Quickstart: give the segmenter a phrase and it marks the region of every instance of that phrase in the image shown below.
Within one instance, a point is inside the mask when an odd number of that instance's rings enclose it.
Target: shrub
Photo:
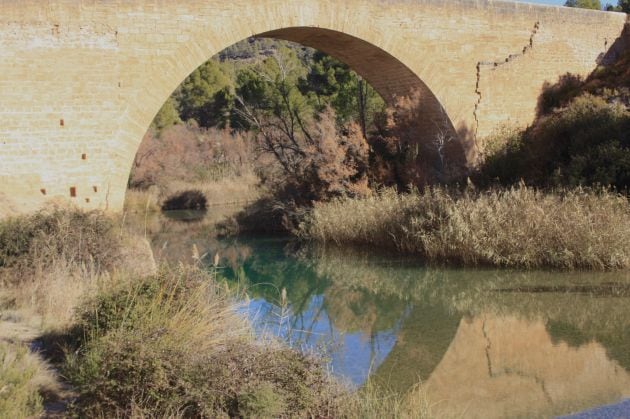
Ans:
[[[202,182],[211,181],[215,182],[225,178],[236,177],[250,173],[252,169],[253,151],[252,142],[247,134],[233,134],[229,130],[205,129],[197,127],[193,124],[181,124],[165,128],[159,136],[150,130],[145,136],[136,155],[130,176],[129,187],[145,189],[155,185],[162,189],[168,188],[169,184],[177,180],[187,182]]]
[[[538,110],[539,115],[547,114],[555,109],[565,105],[579,93],[583,85],[584,81],[579,75],[574,75],[570,73],[567,73],[559,77],[558,82],[553,85],[547,82],[543,85],[543,91],[539,99]]]
[[[99,269],[107,269],[113,266],[120,246],[119,239],[114,233],[112,220],[98,211],[87,212],[57,208],[43,210],[32,215],[16,217],[5,220],[0,223],[0,268],[21,268],[29,270],[48,267],[56,260],[63,259],[70,263],[79,265],[88,264],[95,266]]]
[[[483,185],[496,180],[503,184],[512,184],[522,179],[529,184],[544,186],[589,186],[598,184],[612,186],[622,191],[630,186],[630,110],[619,104],[610,104],[601,98],[586,94],[575,99],[565,108],[559,109],[549,115],[539,118],[533,126],[526,131],[504,140],[505,147],[487,158],[475,178]]]
[[[188,190],[179,193],[167,199],[162,205],[162,210],[166,211],[171,210],[205,210],[207,206],[207,200],[205,196],[201,191],[195,190]]]
[[[332,383],[318,361],[277,344],[255,342],[247,323],[236,314],[225,290],[208,274],[195,268],[180,266],[176,268],[164,268],[155,276],[139,281],[135,279],[115,290],[103,293],[79,309],[80,322],[69,339],[78,349],[75,355],[69,355],[65,368],[66,374],[80,395],[72,407],[74,413],[81,416],[119,415],[123,416],[138,415],[150,416],[175,414],[187,417],[214,417],[227,415],[243,417],[290,416],[328,416],[336,403]]]

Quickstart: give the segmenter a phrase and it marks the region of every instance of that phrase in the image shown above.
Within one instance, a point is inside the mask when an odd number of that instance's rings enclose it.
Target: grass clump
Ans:
[[[433,412],[433,404],[429,399],[426,390],[421,383],[416,384],[403,394],[396,392],[384,387],[375,384],[372,380],[368,380],[366,384],[354,394],[345,406],[343,417],[362,419],[379,419],[383,418],[406,419],[427,419],[437,417]]]
[[[25,418],[37,416],[42,412],[42,398],[39,393],[40,387],[37,379],[41,370],[36,358],[30,354],[25,346],[6,342],[0,342],[0,416],[9,418]]]
[[[180,266],[173,268],[164,267],[155,276],[127,282],[113,290],[103,292],[80,308],[78,325],[68,339],[77,349],[69,356],[64,367],[65,373],[80,395],[70,409],[79,416],[156,416],[168,414],[186,417],[217,417],[226,415],[243,417],[296,416],[329,416],[337,401],[333,383],[317,360],[272,342],[257,342],[247,322],[235,312],[227,291],[208,274],[196,268]]]
[[[545,192],[522,185],[506,189],[497,189],[481,192],[469,189],[463,192],[451,191],[441,187],[427,188],[423,192],[400,195],[391,189],[362,200],[340,199],[327,203],[317,204],[300,228],[299,236],[304,239],[327,243],[373,245],[418,254],[432,262],[475,266],[486,265],[520,268],[547,267],[561,269],[581,269],[610,270],[630,267],[630,207],[625,197],[603,190],[572,189]]]

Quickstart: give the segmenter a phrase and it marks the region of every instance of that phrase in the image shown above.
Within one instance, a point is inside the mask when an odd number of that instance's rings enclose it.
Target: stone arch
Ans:
[[[251,36],[279,32],[278,36],[333,46],[330,41],[362,50],[358,39],[374,47],[366,53],[386,52],[420,79],[437,100],[424,106],[423,116],[432,112],[446,114],[456,129],[465,152],[465,164],[474,165],[487,137],[503,124],[523,128],[533,121],[542,84],[568,72],[585,76],[595,68],[598,58],[615,44],[628,20],[625,14],[543,6],[508,1],[376,0],[229,0],[137,0],[125,2],[108,2],[89,0],[49,0],[43,8],[40,0],[0,1],[0,98],[0,116],[4,122],[0,129],[0,193],[15,212],[29,212],[54,199],[70,200],[82,208],[121,211],[129,172],[138,144],[155,114],[177,85],[204,61],[226,47]],[[379,90],[393,90],[404,85],[406,71],[400,72],[401,79],[382,81]],[[358,69],[374,86],[380,82],[367,73],[380,67]],[[344,50],[331,52],[343,60],[357,59]]]
[[[431,143],[439,136],[453,140],[458,139],[458,135],[451,120],[439,100],[423,80],[400,60],[381,48],[367,41],[343,32],[317,27],[298,26],[278,29],[255,34],[255,38],[270,38],[294,42],[323,52],[341,61],[367,81],[384,100],[388,106],[395,106],[399,99],[413,98],[413,114],[417,119],[413,126],[411,141],[417,141],[425,151],[436,147]],[[455,146],[448,151],[459,156],[458,163],[465,162],[465,157],[458,141],[453,141]],[[153,102],[152,119],[156,114],[168,96]],[[421,154],[420,159],[436,159],[434,153]],[[185,80],[185,78],[176,77],[177,85]],[[207,60],[221,51],[212,51]],[[142,136],[136,141],[139,147]],[[147,130],[150,122],[145,120]]]

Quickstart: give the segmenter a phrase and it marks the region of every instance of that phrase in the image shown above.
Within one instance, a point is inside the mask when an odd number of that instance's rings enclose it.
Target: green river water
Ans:
[[[144,228],[158,257],[171,260],[189,260],[193,243],[210,265],[215,254],[219,254],[221,273],[235,286],[247,292],[240,309],[252,319],[258,332],[280,336],[296,347],[325,355],[332,373],[358,387],[369,379],[375,385],[398,393],[419,392],[430,402],[432,413],[439,417],[546,417],[567,414],[630,398],[630,273],[525,272],[487,269],[452,269],[428,267],[413,257],[388,254],[371,249],[300,247],[285,238],[271,237],[243,237],[220,240],[213,236],[212,222],[206,220],[182,222],[160,217],[144,221]]]

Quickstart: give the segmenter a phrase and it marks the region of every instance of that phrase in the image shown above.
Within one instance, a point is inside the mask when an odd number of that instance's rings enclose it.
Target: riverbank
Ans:
[[[0,375],[4,398],[0,407],[14,417],[30,417],[48,413],[89,416],[151,417],[169,415],[176,417],[379,417],[386,412],[399,412],[401,417],[427,417],[427,409],[412,413],[417,399],[378,393],[369,387],[356,393],[332,377],[317,354],[307,354],[290,348],[276,338],[255,336],[248,322],[235,308],[237,298],[217,274],[200,269],[198,254],[191,264],[162,265],[157,269],[145,241],[127,232],[120,222],[97,212],[85,213],[72,210],[53,209],[30,216],[10,219],[0,223],[0,255],[1,301],[0,354],[3,360]]]
[[[417,255],[430,263],[471,266],[493,266],[530,269],[535,268],[607,270],[630,268],[630,208],[627,198],[610,191],[578,188],[544,191],[520,185],[510,188],[478,191],[473,188],[460,191],[436,187],[406,194],[399,194],[394,190],[385,190],[365,199],[337,199],[327,203],[317,203],[299,227],[296,235],[304,240],[341,245],[366,245],[386,248]]]

